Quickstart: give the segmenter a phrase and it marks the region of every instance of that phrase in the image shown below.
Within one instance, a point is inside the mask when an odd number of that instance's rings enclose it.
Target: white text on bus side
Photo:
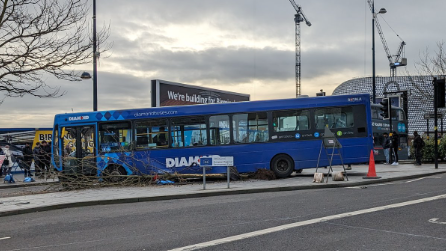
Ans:
[[[186,157],[177,158],[179,157],[173,158],[166,158],[166,167],[169,168],[175,167],[190,166],[194,163],[199,164],[199,161],[200,157],[198,156],[189,156],[187,161]]]

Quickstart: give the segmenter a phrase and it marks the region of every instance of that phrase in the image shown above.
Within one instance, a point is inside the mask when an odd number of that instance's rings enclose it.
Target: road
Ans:
[[[445,250],[446,242],[446,174],[417,179],[387,183],[363,187],[358,187],[281,192],[224,196],[129,204],[83,207],[34,213],[0,218],[0,250],[180,250],[196,250],[192,247],[199,247],[204,250]]]

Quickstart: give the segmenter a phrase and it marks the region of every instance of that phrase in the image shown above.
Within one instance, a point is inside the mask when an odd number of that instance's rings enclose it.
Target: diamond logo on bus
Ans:
[[[68,120],[71,121],[85,120],[89,119],[89,116],[78,116],[76,117],[69,117]]]
[[[319,137],[320,136],[319,132],[315,132],[314,135],[314,137]]]
[[[342,131],[337,131],[336,135],[337,133],[337,136],[342,136]]]

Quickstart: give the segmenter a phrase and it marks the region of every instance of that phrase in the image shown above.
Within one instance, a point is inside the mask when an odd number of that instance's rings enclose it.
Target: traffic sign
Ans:
[[[212,158],[208,157],[202,157],[204,158],[200,158],[200,165],[203,166],[212,166]]]
[[[233,156],[220,156],[214,155],[216,156],[206,157],[201,157],[200,160],[200,166],[234,166]]]

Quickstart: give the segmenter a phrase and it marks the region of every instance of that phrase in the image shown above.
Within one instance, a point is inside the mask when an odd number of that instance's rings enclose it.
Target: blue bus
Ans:
[[[241,173],[254,172],[258,169],[270,169],[280,178],[289,176],[292,172],[317,166],[321,148],[322,137],[326,126],[335,134],[342,145],[342,155],[344,164],[364,163],[368,162],[373,145],[370,97],[366,94],[346,95],[216,104],[119,110],[63,114],[55,115],[53,131],[52,152],[52,162],[56,169],[63,172],[78,172],[96,175],[109,174],[117,174],[121,175],[171,173],[189,174],[203,172],[195,165],[201,156],[233,156],[236,169]],[[226,167],[214,167],[208,173],[226,173]],[[328,157],[323,153],[319,166],[328,166]],[[340,164],[340,158],[334,158],[334,164]]]

